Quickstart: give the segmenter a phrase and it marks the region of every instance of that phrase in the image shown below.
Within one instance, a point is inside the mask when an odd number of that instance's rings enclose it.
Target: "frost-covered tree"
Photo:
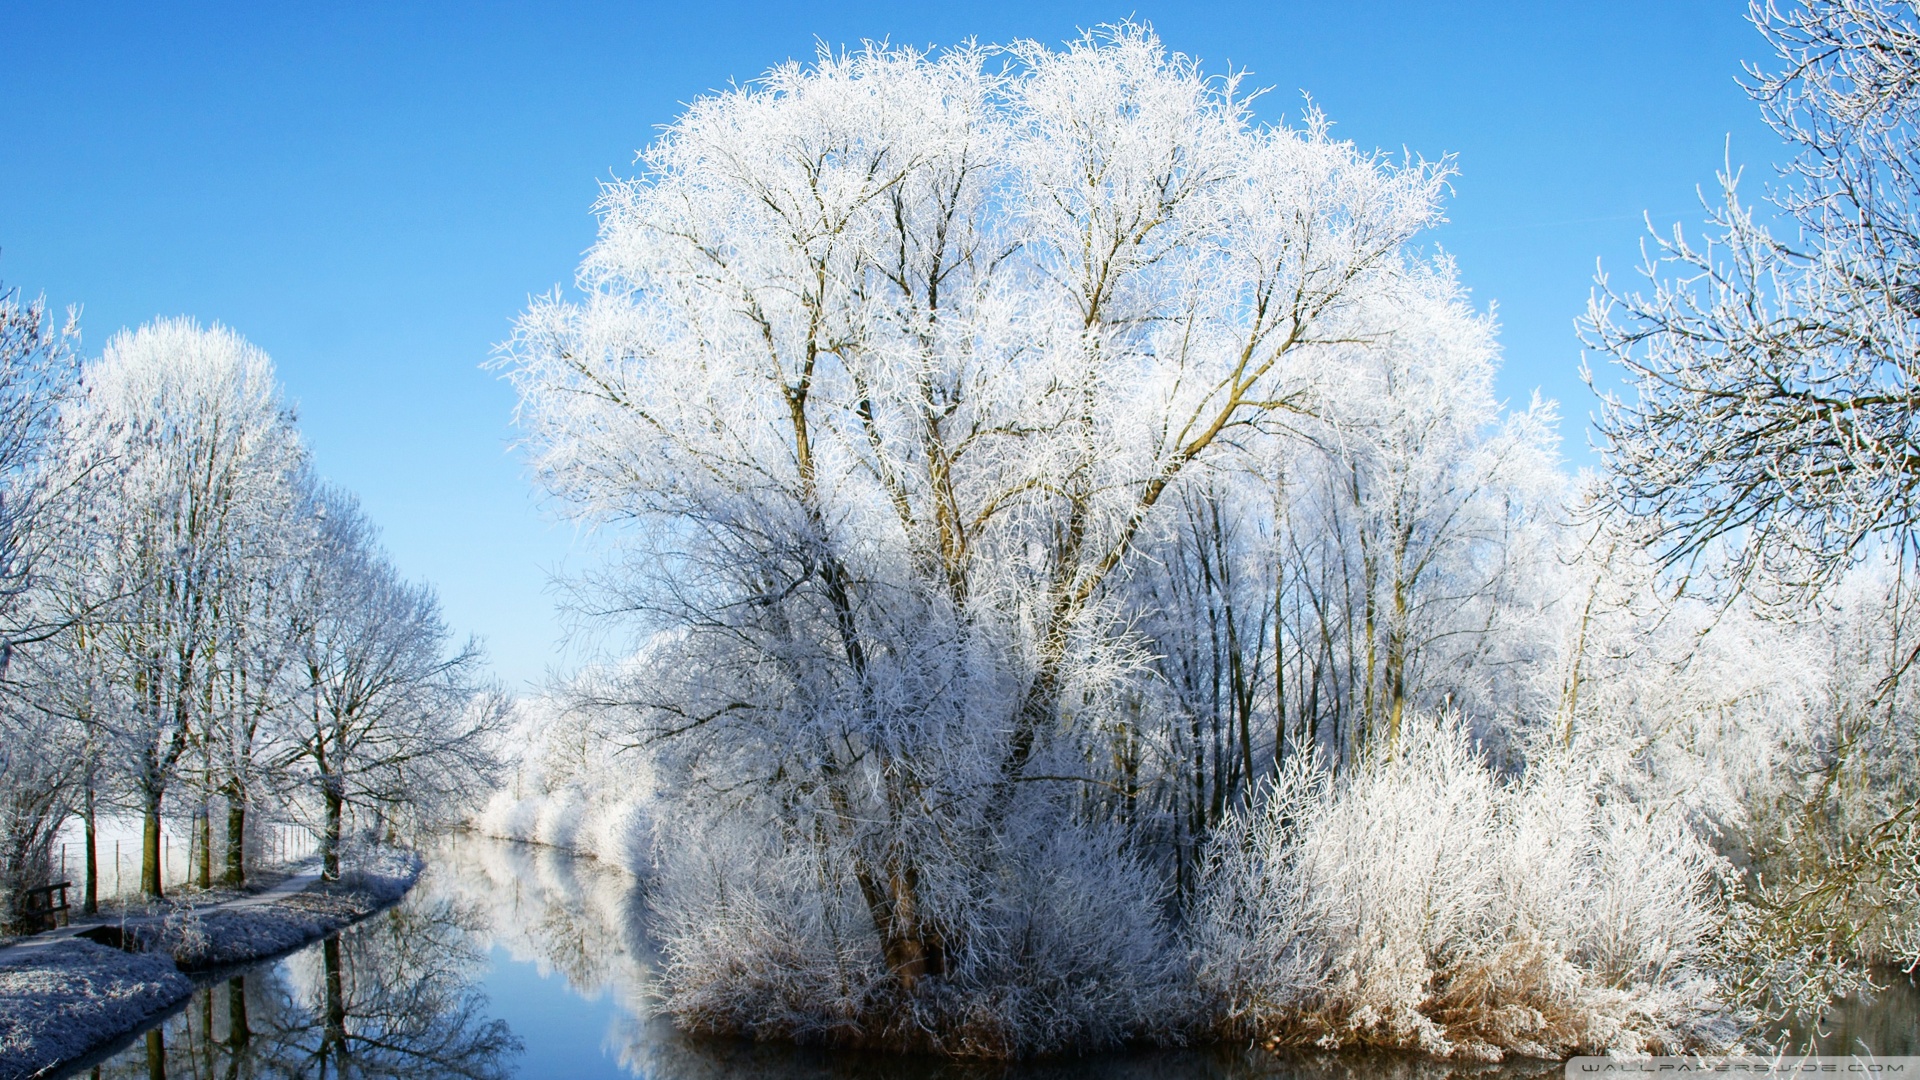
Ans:
[[[43,298],[24,302],[18,289],[0,286],[0,486],[0,568],[0,676],[16,642],[40,629],[24,601],[39,554],[51,540],[49,466],[56,457],[57,411],[70,393],[75,375],[73,353],[79,335],[72,312],[63,328],[56,330],[48,317]]]
[[[1779,181],[1759,208],[1742,201],[1732,174],[1722,177],[1723,203],[1711,209],[1707,243],[1697,245],[1678,232],[1656,239],[1647,294],[1616,291],[1602,278],[1587,320],[1588,343],[1621,364],[1636,393],[1629,400],[1607,399],[1602,425],[1610,480],[1603,502],[1653,549],[1662,565],[1704,571],[1722,596],[1745,591],[1797,617],[1813,602],[1857,611],[1879,609],[1848,649],[1814,651],[1835,690],[1784,760],[1802,790],[1769,799],[1798,807],[1772,822],[1775,836],[1755,836],[1754,896],[1740,951],[1764,961],[1742,982],[1754,996],[1783,1012],[1809,1009],[1859,960],[1920,952],[1902,926],[1917,909],[1914,890],[1902,881],[1920,859],[1912,767],[1882,748],[1913,745],[1911,697],[1916,648],[1907,597],[1919,549],[1915,404],[1920,401],[1920,11],[1898,0],[1808,0],[1785,8],[1754,6],[1751,16],[1776,52],[1774,63],[1750,68],[1750,91],[1768,122],[1795,149]],[[1881,599],[1836,598],[1856,566],[1891,556],[1905,565],[1883,580]],[[1852,620],[1841,610],[1814,606],[1815,617]],[[1878,773],[1875,782],[1856,788],[1841,777]]]
[[[1756,7],[1752,16],[1778,55],[1772,67],[1751,69],[1750,92],[1775,131],[1797,152],[1760,208],[1741,201],[1733,173],[1722,177],[1724,202],[1711,210],[1706,244],[1659,235],[1645,270],[1652,292],[1618,292],[1603,277],[1587,320],[1588,344],[1623,366],[1638,394],[1629,400],[1609,399],[1601,420],[1613,502],[1642,522],[1667,560],[1693,559],[1730,548],[1734,578],[1800,589],[1830,581],[1876,539],[1910,544],[1919,513],[1914,407],[1920,384],[1920,89],[1920,15],[1897,0],[1814,0],[1782,9]],[[1796,233],[1777,237],[1770,215]]]
[[[51,750],[67,780],[63,808],[79,817],[82,830],[79,904],[86,915],[97,911],[100,889],[99,820],[124,804],[124,779],[114,754],[113,719],[125,709],[125,699],[107,643],[93,620],[101,613],[83,606],[76,611],[66,603],[84,595],[65,589],[77,567],[85,565],[85,543],[62,549],[36,585],[36,602],[62,623],[58,632],[18,652],[10,675],[22,704],[38,713],[35,734],[16,743],[41,755]]]
[[[302,590],[314,561],[322,558],[316,479],[304,469],[288,476],[293,501],[275,526],[238,535],[229,556],[223,615],[214,649],[216,661],[207,714],[198,738],[202,788],[219,795],[226,808],[222,884],[237,886],[245,883],[249,808],[257,802],[273,803],[289,795],[287,779],[276,767],[278,754],[306,699],[301,647],[319,613],[303,601]],[[210,829],[202,831],[201,860],[202,885],[208,884],[211,849]]]
[[[1212,827],[1253,795],[1256,783],[1291,755],[1323,753],[1336,768],[1396,748],[1401,720],[1411,710],[1461,709],[1496,742],[1526,725],[1539,705],[1527,672],[1543,665],[1560,595],[1554,516],[1562,496],[1549,404],[1506,416],[1492,388],[1498,360],[1490,321],[1472,312],[1459,295],[1437,288],[1423,303],[1407,305],[1368,350],[1327,373],[1312,415],[1292,418],[1293,434],[1189,487],[1132,569],[1127,605],[1134,626],[1146,636],[1156,676],[1124,728],[1126,752],[1115,755],[1112,779],[1139,818],[1145,806],[1161,809],[1183,887]]]
[[[213,807],[226,809],[223,882],[244,884],[254,807],[281,821],[312,807],[327,829],[328,872],[337,873],[341,809],[360,805],[388,818],[443,819],[451,802],[486,785],[491,760],[483,745],[501,710],[493,696],[479,693],[477,649],[452,650],[432,592],[398,581],[351,498],[323,488],[313,473],[265,354],[229,330],[172,318],[114,336],[101,356],[76,373],[71,354],[74,331],[54,332],[40,306],[0,292],[0,741],[0,888],[45,878],[48,847],[67,817],[77,812],[85,828],[85,909],[98,903],[97,815],[129,811],[143,818],[141,889],[159,899],[161,815],[191,822],[189,881],[205,889],[214,881]],[[327,749],[310,753],[318,731]]]
[[[1290,545],[1332,565],[1315,578],[1340,582],[1337,593],[1316,599],[1313,606],[1333,606],[1346,635],[1342,692],[1351,715],[1340,752],[1347,757],[1376,745],[1392,754],[1408,709],[1463,708],[1475,716],[1512,723],[1529,703],[1516,701],[1496,684],[1513,681],[1536,606],[1557,598],[1542,548],[1561,500],[1552,405],[1536,400],[1524,411],[1505,416],[1492,387],[1498,361],[1489,320],[1473,317],[1456,296],[1417,314],[1363,365],[1356,365],[1326,412],[1318,474],[1300,477],[1301,486],[1316,485],[1289,514]]]
[[[432,589],[404,581],[379,548],[374,528],[349,494],[322,488],[304,508],[314,518],[316,534],[289,602],[297,612],[294,662],[299,680],[278,753],[278,763],[318,799],[324,876],[338,879],[349,812],[357,810],[373,814],[377,841],[380,821],[408,817],[437,821],[464,796],[487,787],[494,767],[490,737],[504,720],[504,703],[483,681],[482,655],[476,642],[455,646]]]
[[[1387,161],[1334,139],[1317,113],[1298,129],[1254,124],[1237,79],[1210,79],[1138,27],[1124,26],[1051,50],[1036,45],[926,53],[880,47],[777,69],[752,87],[699,100],[643,155],[644,175],[605,189],[599,240],[580,269],[581,300],[547,299],[526,312],[505,358],[540,476],[584,519],[615,529],[623,556],[593,598],[650,635],[644,662],[586,689],[652,747],[673,823],[662,838],[673,887],[663,892],[676,1006],[695,1025],[1007,1053],[1112,1040],[1148,1025],[1164,947],[1155,885],[1115,824],[1081,813],[1146,652],[1126,629],[1122,578],[1188,488],[1326,411],[1333,374],[1385,347],[1416,312],[1455,303],[1451,274],[1412,255],[1405,243],[1436,216],[1445,167]],[[1035,998],[1012,986],[1058,986]]]
[[[162,802],[210,733],[225,635],[229,633],[247,574],[245,556],[258,538],[279,528],[292,506],[304,457],[289,413],[278,397],[269,359],[224,326],[204,329],[189,320],[174,318],[117,335],[86,371],[84,392],[65,416],[77,460],[95,475],[91,512],[100,523],[83,572],[89,606],[101,609],[94,622],[121,682],[120,708],[101,721],[144,817],[141,886],[147,896],[161,895],[159,845]],[[205,851],[204,799],[195,806]]]
[[[75,372],[72,353],[77,337],[71,316],[63,330],[51,324],[41,300],[24,301],[17,289],[0,287],[0,923],[13,924],[18,890],[47,883],[49,849],[64,818],[76,758],[58,749],[70,732],[59,718],[38,706],[35,680],[15,664],[17,652],[56,633],[61,622],[31,595],[49,569],[60,540],[57,411],[70,392]]]

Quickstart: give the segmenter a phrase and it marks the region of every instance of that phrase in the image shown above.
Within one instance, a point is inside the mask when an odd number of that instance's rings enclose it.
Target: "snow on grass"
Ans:
[[[170,956],[149,953],[130,953],[81,939],[69,939],[28,948],[20,947],[0,951],[0,1080],[12,1080],[38,1075],[57,1063],[78,1057],[96,1045],[125,1034],[189,996],[194,984],[177,970]]]

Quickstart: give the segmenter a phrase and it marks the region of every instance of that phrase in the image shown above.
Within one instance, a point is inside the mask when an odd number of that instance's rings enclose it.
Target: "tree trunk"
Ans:
[[[151,900],[164,899],[164,890],[161,878],[161,851],[160,792],[154,791],[147,793],[143,810],[143,826],[141,868],[141,890],[144,897]]]
[[[145,1038],[147,1071],[149,1080],[165,1080],[166,1075],[165,1060],[165,1046],[163,1033],[160,1026],[156,1026],[148,1031]]]
[[[889,871],[884,882],[873,868],[862,868],[856,875],[881,942],[884,961],[900,989],[907,994],[913,994],[922,978],[946,974],[945,942],[940,935],[926,926],[917,904],[917,873],[910,867]]]
[[[343,799],[337,783],[329,777],[325,787],[325,826],[322,838],[323,878],[330,881],[338,880],[340,875],[340,850],[343,819]]]
[[[1364,670],[1362,706],[1354,724],[1349,728],[1348,760],[1357,760],[1377,730],[1379,718],[1377,712],[1379,695],[1376,681],[1379,671],[1379,642],[1377,620],[1377,573],[1372,558],[1363,554],[1364,594],[1363,598]]]
[[[1283,571],[1277,571],[1275,577],[1273,638],[1274,656],[1275,724],[1274,765],[1276,775],[1285,764],[1287,714],[1284,655],[1284,634],[1285,622],[1283,602],[1284,594],[1284,582]]]
[[[1409,583],[1405,581],[1401,568],[1404,556],[1396,552],[1393,588],[1393,621],[1388,631],[1387,686],[1389,698],[1388,719],[1388,757],[1397,755],[1405,704],[1405,674],[1407,665],[1409,606],[1408,595]]]
[[[226,838],[222,884],[235,889],[245,885],[244,862],[244,851],[246,816],[245,800],[237,794],[230,792],[227,797],[227,811]]]
[[[192,823],[196,851],[193,863],[193,871],[196,885],[203,890],[211,887],[210,820],[210,810],[204,799],[197,806]]]
[[[1324,673],[1320,662],[1316,660],[1311,671],[1307,700],[1304,709],[1303,724],[1307,737],[1304,749],[1310,756],[1319,749],[1321,741],[1321,719],[1319,707],[1320,683]]]
[[[89,768],[89,776],[84,796],[83,822],[84,828],[85,872],[82,915],[95,915],[98,910],[98,882],[97,827],[94,786]]]

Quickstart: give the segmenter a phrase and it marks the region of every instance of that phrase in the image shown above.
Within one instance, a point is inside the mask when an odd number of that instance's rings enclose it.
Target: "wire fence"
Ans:
[[[96,855],[98,879],[97,894],[102,903],[136,897],[141,894],[142,846],[139,836],[96,836]],[[287,866],[317,854],[318,841],[306,827],[276,823],[255,834],[249,841],[249,867],[255,869]],[[160,877],[163,890],[188,885],[195,877],[199,851],[191,835],[171,826],[162,826],[159,850]],[[56,881],[70,881],[76,902],[86,876],[84,841],[65,840],[59,844]],[[212,877],[217,881],[224,868],[224,851],[216,844],[212,864]]]

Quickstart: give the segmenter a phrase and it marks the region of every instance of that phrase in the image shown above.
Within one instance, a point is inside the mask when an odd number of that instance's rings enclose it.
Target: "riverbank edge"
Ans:
[[[123,948],[72,935],[42,943],[22,942],[0,951],[0,1080],[29,1080],[49,1076],[134,1033],[180,1006],[204,980],[191,977],[227,971],[282,955],[339,931],[396,904],[419,880],[425,861],[413,851],[387,850],[374,853],[368,864],[340,882],[317,881],[300,890],[271,898],[251,897],[215,905],[164,909],[103,925],[119,935]]]

